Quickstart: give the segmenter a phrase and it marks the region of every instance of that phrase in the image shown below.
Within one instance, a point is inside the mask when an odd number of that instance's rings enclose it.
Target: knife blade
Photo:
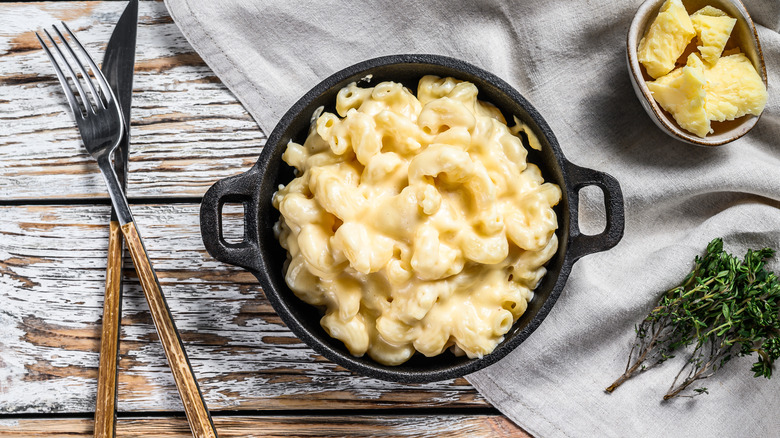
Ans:
[[[137,29],[138,0],[131,0],[121,16],[109,40],[101,68],[119,103],[125,125],[125,135],[118,148],[114,160],[114,168],[124,190],[127,180],[127,162],[129,154],[129,138],[130,116],[134,67]]]
[[[115,436],[117,392],[117,373],[118,351],[121,315],[123,239],[116,213],[112,208],[110,223],[105,294],[101,340],[97,398],[96,402],[94,432],[94,437],[107,438]],[[131,0],[120,17],[108,43],[101,68],[107,81],[118,101],[122,114],[125,127],[125,133],[114,155],[113,166],[121,185],[121,189],[125,192],[127,181],[127,164],[129,153],[129,130],[137,28],[138,0]]]

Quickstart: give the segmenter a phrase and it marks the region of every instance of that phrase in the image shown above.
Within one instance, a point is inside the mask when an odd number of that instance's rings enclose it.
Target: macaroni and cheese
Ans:
[[[544,265],[557,251],[557,219],[553,207],[562,199],[559,186],[544,181],[538,167],[525,161],[527,153],[518,131],[525,131],[535,148],[540,144],[527,127],[516,120],[511,130],[498,108],[477,99],[478,89],[473,83],[426,75],[419,82],[416,96],[400,83],[382,82],[371,88],[359,88],[355,82],[340,90],[336,100],[336,114],[325,112],[315,119],[304,145],[290,141],[282,159],[295,169],[296,178],[273,195],[273,204],[282,214],[274,229],[288,255],[284,279],[301,300],[324,309],[321,325],[333,337],[342,341],[354,356],[367,354],[379,363],[393,366],[405,362],[417,351],[431,357],[448,349],[475,359],[491,352],[524,312],[536,286],[546,272]]]

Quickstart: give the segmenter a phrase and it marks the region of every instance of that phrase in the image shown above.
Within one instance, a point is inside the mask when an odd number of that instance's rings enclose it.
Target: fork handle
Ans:
[[[172,318],[169,308],[163,295],[156,275],[149,260],[143,243],[134,222],[129,222],[120,226],[128,248],[130,252],[157,330],[176,383],[193,436],[198,437],[213,437],[217,436],[210,414],[206,406],[177,329]]]
[[[113,219],[110,223],[105,293],[102,325],[97,396],[95,415],[94,438],[115,438],[116,409],[117,397],[117,373],[119,330],[121,317],[122,275],[122,236],[119,223]]]

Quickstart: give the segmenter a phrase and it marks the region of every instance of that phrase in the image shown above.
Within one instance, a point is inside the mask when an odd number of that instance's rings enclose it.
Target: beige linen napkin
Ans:
[[[693,257],[701,253],[712,238],[722,236],[729,251],[741,255],[747,247],[780,246],[780,58],[780,6],[776,0],[744,0],[757,23],[769,75],[769,101],[762,119],[747,136],[728,146],[708,149],[681,144],[662,133],[645,114],[631,89],[624,59],[626,32],[640,1],[434,1],[348,2],[334,1],[298,2],[259,0],[165,0],[171,14],[192,45],[268,134],[288,107],[320,80],[351,64],[376,56],[403,53],[431,53],[456,57],[494,73],[518,89],[540,111],[554,131],[567,157],[576,164],[610,173],[620,181],[626,200],[626,231],[622,242],[611,251],[588,256],[576,263],[563,294],[541,327],[513,353],[494,365],[467,378],[495,406],[529,432],[539,436],[780,436],[780,375],[768,381],[751,377],[749,358],[735,359],[716,377],[705,382],[712,394],[669,402],[659,401],[682,363],[680,357],[651,372],[632,379],[610,396],[603,391],[623,370],[634,327],[652,307],[660,292],[674,285],[689,271]],[[584,195],[583,228],[595,234],[604,212],[599,196]]]

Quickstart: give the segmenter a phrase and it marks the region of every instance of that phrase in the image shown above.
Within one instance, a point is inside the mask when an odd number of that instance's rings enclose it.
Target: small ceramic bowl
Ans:
[[[627,39],[627,62],[629,74],[636,94],[645,110],[660,129],[675,139],[699,146],[719,146],[733,141],[745,135],[758,121],[759,117],[750,115],[744,116],[732,121],[720,122],[712,122],[713,133],[701,138],[681,128],[669,113],[663,110],[653,97],[645,81],[654,79],[648,75],[637,59],[637,50],[639,43],[666,0],[647,0],[639,8],[629,28]],[[730,39],[725,50],[738,46],[752,63],[766,85],[767,77],[763,56],[754,24],[743,4],[738,0],[682,0],[689,14],[709,5],[718,8],[737,20]]]

